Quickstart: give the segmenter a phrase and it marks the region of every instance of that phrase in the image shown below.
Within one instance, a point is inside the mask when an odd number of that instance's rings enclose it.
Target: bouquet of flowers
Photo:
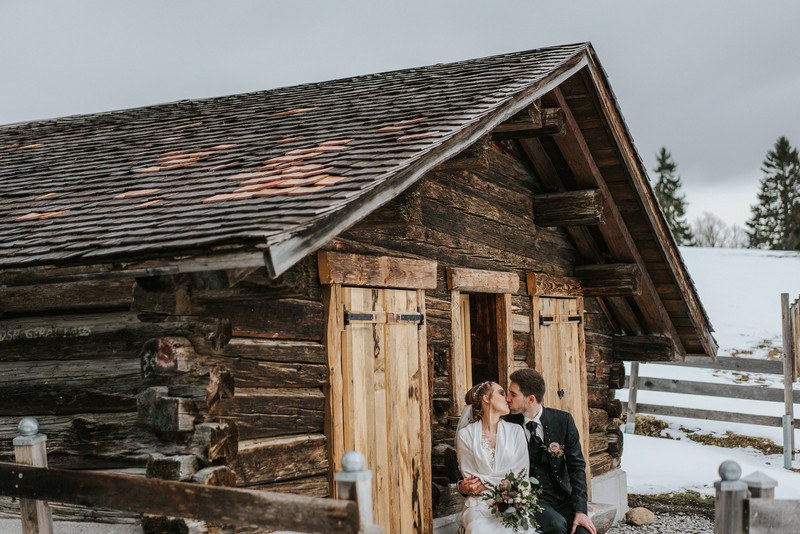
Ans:
[[[538,501],[540,489],[533,487],[539,483],[535,477],[526,477],[524,470],[517,473],[509,472],[497,485],[486,484],[488,491],[483,493],[483,498],[489,501],[489,505],[493,515],[500,518],[504,526],[515,531],[538,527],[534,517],[535,513],[541,511]]]

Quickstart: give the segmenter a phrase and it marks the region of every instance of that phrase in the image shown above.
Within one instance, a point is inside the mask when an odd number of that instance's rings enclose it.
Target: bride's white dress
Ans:
[[[486,441],[482,439],[482,427],[480,421],[473,422],[459,431],[457,441],[457,452],[460,469],[464,477],[477,476],[485,483],[497,484],[509,471],[517,473],[523,469],[527,477],[529,466],[529,460],[526,436],[522,426],[500,420],[498,426],[494,449],[491,449]],[[502,525],[501,521],[492,515],[487,501],[478,496],[471,496],[466,499],[461,522],[467,534],[536,534],[536,530],[530,529],[516,532]]]

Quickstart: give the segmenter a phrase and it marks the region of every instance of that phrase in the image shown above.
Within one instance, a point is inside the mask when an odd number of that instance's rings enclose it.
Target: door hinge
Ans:
[[[343,324],[344,328],[351,324],[351,321],[374,321],[376,316],[372,313],[354,313],[347,310],[346,305],[343,304]]]
[[[425,323],[425,318],[420,306],[416,308],[418,313],[414,314],[408,313],[403,313],[399,314],[399,321],[401,322],[405,321],[418,323],[417,324],[419,330]]]
[[[540,315],[539,320],[539,324],[543,326],[547,326],[554,323],[563,321],[564,320],[558,321],[556,316],[548,316]],[[566,317],[566,322],[579,324],[582,324],[582,317],[579,315],[572,315]],[[559,319],[564,316],[558,316]]]

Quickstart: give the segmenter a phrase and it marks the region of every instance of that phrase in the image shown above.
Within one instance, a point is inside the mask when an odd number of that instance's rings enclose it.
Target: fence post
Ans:
[[[638,380],[639,362],[635,361],[631,363],[631,368],[628,387],[629,391],[628,395],[625,433],[634,434],[635,432],[637,404]]]
[[[362,453],[355,451],[347,451],[342,458],[342,471],[334,473],[334,478],[337,484],[337,494],[339,499],[353,500],[357,503],[359,516],[359,533],[379,534],[383,532],[381,528],[373,525],[372,520],[372,471],[365,469],[366,462]]]
[[[46,435],[39,433],[39,426],[37,420],[32,417],[23,417],[18,425],[19,435],[13,439],[16,463],[38,467],[47,467],[46,446]],[[38,501],[26,499],[20,499],[20,509],[23,534],[52,534],[53,528],[51,513],[48,501]]]
[[[784,361],[783,360],[785,413],[783,420],[784,442],[784,469],[792,469],[792,462],[794,458],[794,433],[793,378],[795,365],[794,361],[793,340],[790,310],[788,293],[781,293],[782,328]]]
[[[741,480],[746,483],[749,490],[751,498],[774,499],[775,492],[778,482],[760,471],[756,471]]]
[[[719,468],[720,480],[714,483],[716,492],[715,507],[715,517],[714,534],[745,534],[744,513],[744,502],[748,497],[748,487],[746,482],[740,480],[741,472],[740,466],[734,461],[723,461]]]

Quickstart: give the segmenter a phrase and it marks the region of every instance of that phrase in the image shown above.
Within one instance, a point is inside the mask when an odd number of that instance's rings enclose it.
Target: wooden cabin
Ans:
[[[681,360],[686,354],[716,356],[711,326],[656,200],[606,76],[590,44],[577,44],[246,94],[3,126],[0,136],[0,461],[13,459],[11,443],[21,416],[35,416],[47,436],[50,466],[140,473],[148,476],[319,496],[332,495],[331,475],[345,450],[362,450],[375,474],[375,517],[390,533],[432,532],[434,519],[459,509],[453,436],[466,389],[489,378],[504,383],[512,370],[530,365],[544,373],[549,388],[545,404],[570,410],[580,427],[595,501],[604,502],[603,478],[621,473],[621,406],[614,392],[624,384],[624,361]],[[137,523],[137,516],[62,506],[54,515],[65,520]],[[165,530],[166,518],[143,518],[146,532]],[[0,499],[0,517],[13,516],[15,503]]]

